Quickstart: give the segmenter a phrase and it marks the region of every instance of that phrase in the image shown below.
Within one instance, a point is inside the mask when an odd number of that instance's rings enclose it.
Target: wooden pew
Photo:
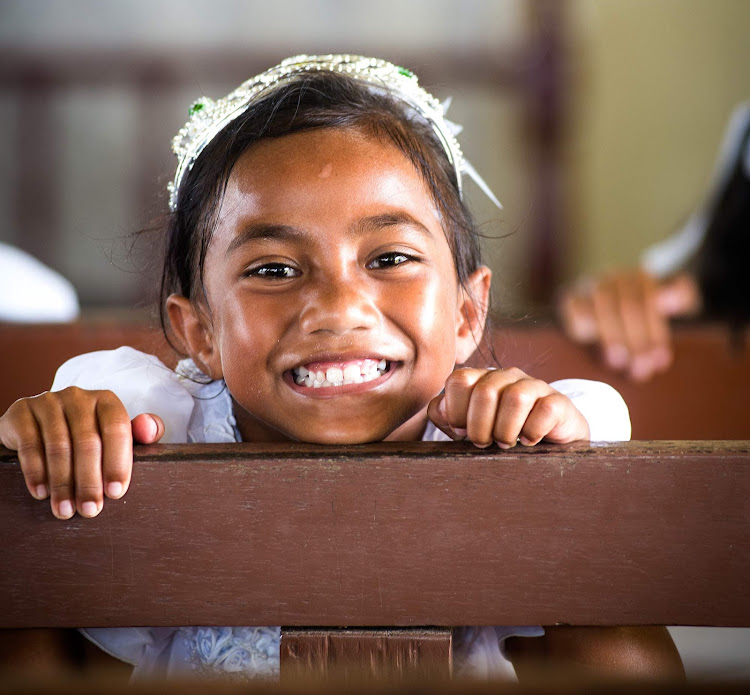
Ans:
[[[227,625],[282,625],[282,674],[302,667],[320,674],[354,660],[356,669],[396,668],[400,674],[416,670],[446,676],[450,673],[451,625],[750,625],[750,441],[729,442],[650,442],[481,450],[459,443],[384,443],[354,447],[246,444],[137,447],[132,487],[123,500],[107,502],[99,518],[55,521],[47,505],[29,498],[14,453],[0,450],[0,529],[3,558],[0,580],[0,627]]]
[[[603,368],[592,350],[572,344],[549,322],[524,321],[515,323],[498,323],[492,333],[492,345],[501,365],[517,367],[547,381],[568,377],[578,377],[606,381],[619,390],[630,407],[634,438],[643,440],[662,439],[694,440],[699,439],[750,439],[750,348],[748,342],[750,330],[732,335],[723,324],[688,324],[676,326],[675,337],[676,362],[669,371],[645,384],[634,383]],[[68,325],[0,325],[0,361],[9,366],[0,385],[0,414],[18,397],[48,390],[57,367],[66,359],[84,352],[129,345],[157,355],[170,366],[176,362],[176,356],[158,330],[141,321],[121,320],[88,320]],[[477,364],[489,364],[491,357],[486,349],[474,359]]]
[[[519,367],[528,373],[547,381],[571,377],[591,379],[609,383],[621,393],[630,410],[634,440],[687,440],[750,439],[750,329],[730,331],[727,325],[719,323],[684,323],[675,325],[673,337],[675,360],[669,370],[645,383],[638,383],[603,367],[594,349],[572,344],[555,325],[522,322],[511,325],[498,325],[493,334],[493,346],[501,364]]]

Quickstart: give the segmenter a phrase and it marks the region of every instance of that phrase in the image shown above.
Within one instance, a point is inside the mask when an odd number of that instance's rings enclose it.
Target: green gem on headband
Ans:
[[[189,108],[189,120],[172,140],[172,148],[178,159],[178,166],[173,180],[168,185],[170,211],[176,211],[178,193],[182,182],[205,147],[229,124],[244,113],[248,106],[261,96],[308,73],[325,71],[347,75],[376,89],[386,90],[411,108],[431,125],[455,170],[460,194],[462,195],[462,175],[467,173],[499,208],[503,207],[486,184],[463,155],[455,135],[461,128],[445,119],[445,108],[436,98],[419,86],[417,78],[411,71],[383,60],[353,55],[311,55],[304,55],[288,58],[276,66],[248,80],[224,98],[215,101],[206,97],[199,99]]]

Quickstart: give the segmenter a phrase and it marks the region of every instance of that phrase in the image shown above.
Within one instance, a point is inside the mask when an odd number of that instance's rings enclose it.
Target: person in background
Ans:
[[[750,255],[750,100],[735,109],[728,124],[709,191],[703,204],[677,233],[645,251],[640,268],[621,269],[595,277],[583,278],[562,292],[558,304],[558,314],[565,332],[574,341],[585,344],[599,344],[605,364],[613,369],[623,371],[635,380],[644,381],[668,368],[674,359],[670,338],[670,319],[700,315],[713,319],[728,320],[734,327],[744,324],[750,314],[750,275],[745,268]]]

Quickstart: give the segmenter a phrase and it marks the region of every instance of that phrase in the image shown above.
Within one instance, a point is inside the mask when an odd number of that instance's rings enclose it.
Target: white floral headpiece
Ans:
[[[174,179],[168,185],[170,210],[176,210],[178,192],[184,179],[201,153],[217,134],[244,112],[250,104],[260,96],[307,73],[326,71],[348,75],[376,89],[385,90],[408,105],[431,125],[455,170],[461,196],[463,174],[469,175],[498,207],[502,206],[487,185],[464,157],[456,137],[462,128],[444,118],[448,103],[444,105],[420,86],[416,76],[409,70],[379,59],[346,54],[340,55],[297,56],[286,59],[278,65],[248,80],[224,98],[216,101],[203,96],[189,108],[189,120],[173,140],[172,148],[179,161]]]

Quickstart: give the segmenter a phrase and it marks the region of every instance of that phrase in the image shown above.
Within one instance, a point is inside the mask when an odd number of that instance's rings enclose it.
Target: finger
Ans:
[[[702,301],[700,288],[694,276],[689,273],[681,273],[662,283],[659,289],[658,298],[659,311],[664,314],[671,317],[686,316],[698,313],[701,309]]]
[[[165,430],[165,426],[162,420],[159,416],[148,413],[137,415],[132,421],[132,437],[135,443],[144,444],[152,444],[158,442],[164,434]]]
[[[130,484],[133,460],[133,427],[126,409],[120,400],[113,394],[109,392],[97,403],[97,415],[103,448],[102,465],[102,474],[104,491],[109,498],[116,499],[124,495]]]
[[[72,517],[75,512],[75,503],[71,436],[59,396],[54,396],[31,406],[44,444],[44,452],[52,513],[58,518],[65,519]]]
[[[605,278],[598,283],[593,291],[592,300],[595,318],[598,328],[602,352],[605,361],[611,368],[621,370],[628,366],[629,354],[626,346],[618,298],[619,291],[617,278]]]
[[[565,292],[559,302],[559,313],[563,330],[571,340],[585,344],[595,342],[598,338],[598,331],[593,307],[590,282],[585,285],[581,284],[579,288]]]
[[[102,445],[97,420],[96,405],[88,398],[79,398],[76,391],[67,400],[65,409],[72,448],[72,473],[74,484],[76,510],[83,516],[88,518],[96,516],[101,510],[103,502],[102,469]]]
[[[519,438],[520,443],[528,446],[537,444],[543,439],[557,443],[564,443],[581,440],[588,440],[590,435],[588,423],[583,416],[566,396],[554,391],[549,394],[538,398],[531,410],[522,428]]]
[[[465,437],[467,433],[467,416],[472,389],[487,371],[479,369],[463,368],[454,371],[447,379],[444,392],[444,398],[442,405],[446,422],[458,437]]]
[[[621,318],[623,338],[626,347],[631,355],[637,355],[647,350],[649,346],[649,336],[647,314],[654,310],[647,305],[650,297],[648,280],[645,274],[638,273],[618,278],[616,294],[617,309]]]
[[[433,423],[439,429],[452,439],[457,440],[462,440],[465,436],[456,434],[449,424],[445,407],[445,398],[444,394],[440,394],[431,400],[428,406],[427,413],[428,417]]]
[[[659,302],[659,286],[657,280],[645,272],[641,274],[640,299],[642,310],[642,319],[644,327],[644,344],[636,354],[630,369],[630,376],[637,381],[645,381],[656,373],[663,371],[671,364],[672,356],[671,339],[668,318],[660,309]]]
[[[624,275],[620,277],[618,298],[620,315],[622,319],[624,339],[629,356],[628,368],[631,378],[638,380],[646,380],[653,374],[666,348],[667,339],[666,320],[659,314],[656,301],[656,280],[650,275],[642,270]]]
[[[27,399],[22,399],[13,403],[0,420],[0,443],[17,452],[20,466],[28,489],[31,495],[37,499],[46,499],[49,495],[43,446],[38,426],[35,418],[32,413]]]
[[[515,445],[520,437],[525,424],[538,399],[554,392],[550,386],[541,380],[526,377],[508,385],[502,392],[493,433],[494,440],[500,447],[506,449]]]
[[[467,439],[480,448],[488,447],[494,443],[494,432],[501,395],[504,389],[510,384],[517,380],[526,378],[525,374],[519,370],[513,368],[506,370],[499,370],[487,371],[474,385],[471,391],[467,414]]]

